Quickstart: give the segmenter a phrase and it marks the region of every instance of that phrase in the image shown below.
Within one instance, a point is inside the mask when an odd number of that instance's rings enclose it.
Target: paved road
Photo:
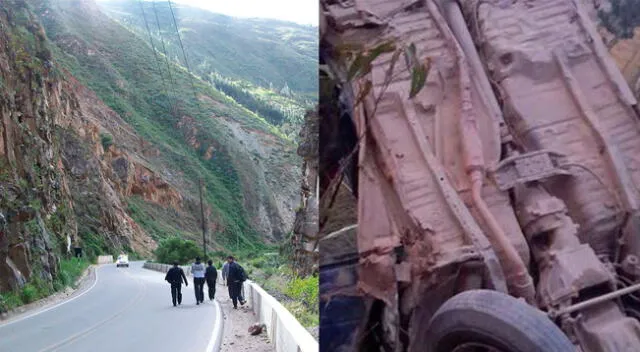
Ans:
[[[0,352],[36,352],[55,351],[74,352],[155,351],[178,352],[182,351],[207,352],[213,345],[213,332],[220,310],[209,300],[197,307],[193,290],[192,278],[188,278],[190,282],[188,287],[183,287],[183,306],[172,307],[169,285],[163,281],[164,274],[142,268],[142,262],[131,263],[130,268],[116,268],[114,264],[100,266],[97,272],[97,283],[86,291],[82,291],[69,302],[25,319],[17,319],[0,325]]]

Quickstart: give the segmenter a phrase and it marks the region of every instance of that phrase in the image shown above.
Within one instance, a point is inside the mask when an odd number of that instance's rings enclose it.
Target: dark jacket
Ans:
[[[229,266],[227,280],[230,282],[242,282],[246,280],[246,275],[244,269],[238,264],[235,262],[233,262],[229,264]]]
[[[213,266],[208,266],[206,269],[205,274],[206,283],[215,284],[217,280],[217,274],[218,276],[217,269]]]
[[[185,285],[188,285],[186,276],[182,268],[178,267],[173,267],[168,270],[168,271],[165,277],[165,280],[169,282],[170,284],[175,285],[181,285],[183,280],[184,280]]]

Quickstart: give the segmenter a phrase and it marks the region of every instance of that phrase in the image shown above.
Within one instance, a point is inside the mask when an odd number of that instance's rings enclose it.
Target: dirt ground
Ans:
[[[227,287],[222,285],[221,281],[219,281],[216,290],[216,299],[220,302],[224,317],[224,331],[222,344],[220,352],[271,352],[275,351],[274,345],[269,341],[266,330],[259,335],[253,336],[248,333],[248,328],[253,324],[257,322],[257,317],[255,317],[251,309],[249,301],[244,306],[238,305],[238,309],[234,311],[232,302],[229,296]]]

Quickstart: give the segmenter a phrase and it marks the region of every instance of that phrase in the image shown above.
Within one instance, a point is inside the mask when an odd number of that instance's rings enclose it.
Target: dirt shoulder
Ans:
[[[7,312],[0,314],[0,325],[7,322],[17,319],[21,317],[50,307],[65,301],[81,294],[91,287],[95,283],[97,265],[91,265],[81,276],[76,282],[76,288],[67,287],[64,291],[59,292],[42,299],[13,309]]]
[[[248,333],[248,328],[255,323],[258,322],[258,318],[253,313],[249,302],[243,306],[238,305],[238,309],[234,311],[232,302],[229,296],[227,287],[222,285],[221,281],[219,281],[216,288],[216,298],[220,304],[224,315],[224,329],[222,345],[220,351],[223,352],[271,352],[275,351],[274,345],[270,342],[266,330],[259,335],[253,336]]]

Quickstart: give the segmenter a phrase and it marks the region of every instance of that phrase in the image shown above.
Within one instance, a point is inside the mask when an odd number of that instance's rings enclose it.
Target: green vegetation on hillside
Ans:
[[[178,235],[183,238],[194,238],[198,235],[175,226],[184,221],[176,212],[156,204],[148,203],[138,196],[133,196],[127,199],[127,210],[129,214],[137,224],[141,226],[154,240],[159,241],[174,236]]]
[[[281,125],[286,119],[283,113],[275,109],[268,104],[257,99],[250,93],[245,90],[237,84],[212,75],[215,87],[229,96],[242,105],[246,107],[250,110],[266,118],[271,123],[275,125]]]
[[[52,284],[39,277],[41,270],[34,270],[32,277],[20,290],[0,293],[0,312],[5,312],[19,306],[33,302],[46,297],[53,293],[62,291],[69,287],[75,288],[76,282],[82,274],[89,266],[89,262],[83,259],[73,258],[69,259],[64,259],[60,261],[59,270]]]

